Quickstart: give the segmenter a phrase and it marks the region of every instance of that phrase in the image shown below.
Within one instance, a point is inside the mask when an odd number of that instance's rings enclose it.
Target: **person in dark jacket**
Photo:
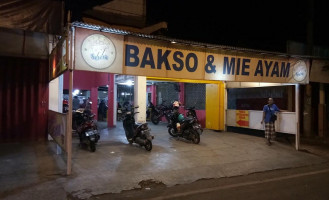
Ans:
[[[104,120],[106,117],[107,109],[107,105],[106,105],[104,100],[101,100],[101,101],[98,108],[98,117],[99,121],[104,121]]]

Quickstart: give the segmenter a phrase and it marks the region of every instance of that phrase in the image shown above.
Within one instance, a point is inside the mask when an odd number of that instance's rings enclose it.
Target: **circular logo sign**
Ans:
[[[304,80],[306,78],[307,74],[307,67],[305,62],[303,61],[297,61],[293,68],[293,77],[296,81],[300,82]]]
[[[107,37],[103,35],[99,34],[93,34],[84,39],[84,40],[82,44],[81,49],[82,56],[86,63],[90,66],[97,69],[104,69],[110,67],[113,63],[115,59],[116,55],[116,50],[114,45],[112,41]]]

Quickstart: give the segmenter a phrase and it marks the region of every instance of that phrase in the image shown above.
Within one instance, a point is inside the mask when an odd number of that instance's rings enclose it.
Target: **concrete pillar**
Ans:
[[[305,86],[304,98],[303,113],[303,130],[304,136],[308,137],[312,136],[312,86],[309,84]]]
[[[90,98],[92,102],[91,109],[94,114],[95,112],[95,118],[97,121],[98,117],[98,106],[97,108],[98,102],[98,88],[96,87],[92,87],[91,90],[90,94]]]
[[[296,117],[295,115],[296,119],[296,129],[295,142],[295,146],[296,150],[299,150],[300,146],[300,105],[299,107],[300,103],[300,97],[299,99],[300,93],[300,88],[299,84],[296,84],[295,87],[295,111]]]
[[[139,112],[139,113],[135,115],[135,118],[136,122],[141,123],[145,123],[146,121],[146,106],[147,108],[146,101],[146,78],[145,76],[135,76],[134,87],[134,106],[139,106],[139,108],[134,110],[136,111],[134,112]]]
[[[154,84],[152,85],[151,86],[152,97],[151,100],[155,107],[157,103],[156,85]]]
[[[322,83],[320,83],[319,96],[318,114],[318,134],[320,137],[324,137],[326,130],[327,126],[326,125],[326,112],[325,95],[324,84]]]
[[[109,74],[110,78],[109,80],[108,93],[108,114],[107,112],[108,127],[114,127],[114,74]]]
[[[117,122],[117,85],[118,84],[114,83],[113,96],[114,96],[113,107],[114,110],[113,115],[113,126],[116,126]]]

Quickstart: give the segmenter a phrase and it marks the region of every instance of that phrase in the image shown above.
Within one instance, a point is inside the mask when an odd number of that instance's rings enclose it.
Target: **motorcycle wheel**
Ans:
[[[144,146],[147,151],[151,151],[152,149],[152,142],[149,140],[147,140],[145,146]]]
[[[193,131],[190,136],[190,138],[194,144],[199,144],[200,142],[200,136],[197,132],[193,130]]]
[[[157,125],[159,123],[159,119],[155,114],[151,114],[151,120],[153,124]]]
[[[178,135],[174,129],[174,128],[171,127],[168,129],[168,133],[173,137],[177,137]]]
[[[96,150],[96,145],[95,141],[90,141],[90,150],[91,152],[95,152]]]

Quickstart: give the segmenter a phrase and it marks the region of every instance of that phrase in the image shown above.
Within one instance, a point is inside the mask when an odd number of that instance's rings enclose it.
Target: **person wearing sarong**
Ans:
[[[275,115],[276,116],[279,111],[280,113],[280,110],[274,103],[273,97],[268,99],[268,104],[264,105],[263,110],[263,115],[261,123],[265,123],[265,137],[267,145],[271,145],[272,144],[271,140],[274,140],[276,136],[275,129],[275,121],[272,116],[273,115]]]

